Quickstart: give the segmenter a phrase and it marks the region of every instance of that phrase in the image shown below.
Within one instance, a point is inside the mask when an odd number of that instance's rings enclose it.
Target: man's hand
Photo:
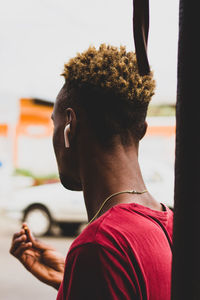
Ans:
[[[57,289],[59,289],[60,284],[63,278],[64,270],[64,264],[65,260],[63,256],[57,252],[51,247],[35,239],[31,233],[30,229],[28,227],[24,222],[20,231],[20,232],[14,234],[10,250],[10,253],[20,261],[25,267],[25,268],[41,281]]]

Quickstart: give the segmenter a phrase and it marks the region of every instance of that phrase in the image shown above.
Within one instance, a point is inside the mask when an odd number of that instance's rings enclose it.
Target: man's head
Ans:
[[[125,47],[116,48],[111,46],[101,45],[97,51],[93,46],[86,51],[72,59],[65,65],[64,70],[65,83],[58,96],[56,102],[53,115],[55,128],[54,131],[54,146],[58,164],[61,181],[67,188],[77,190],[81,189],[81,183],[79,171],[80,141],[80,136],[90,136],[91,140],[99,145],[105,151],[111,151],[115,147],[116,141],[124,146],[136,145],[146,132],[146,123],[145,121],[148,105],[154,92],[155,84],[151,74],[141,77],[138,72],[136,57],[133,52],[126,52]]]

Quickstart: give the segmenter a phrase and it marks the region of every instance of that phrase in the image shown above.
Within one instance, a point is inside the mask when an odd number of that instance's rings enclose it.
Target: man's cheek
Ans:
[[[64,146],[64,131],[54,128],[53,137],[53,143],[54,149],[55,151],[60,148],[63,148]]]

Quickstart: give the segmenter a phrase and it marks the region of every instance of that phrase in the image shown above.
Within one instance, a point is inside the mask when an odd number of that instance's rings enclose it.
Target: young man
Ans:
[[[170,300],[171,265],[172,212],[162,204],[156,202],[146,189],[141,173],[138,161],[138,148],[140,139],[145,135],[147,125],[145,121],[148,104],[153,94],[155,84],[151,75],[141,77],[138,72],[135,54],[130,52],[128,54],[123,46],[119,49],[109,46],[101,45],[99,49],[92,48],[70,60],[64,70],[65,83],[57,98],[52,116],[54,127],[53,141],[61,182],[69,190],[83,190],[89,223],[85,229],[74,241],[67,255],[66,261],[53,249],[34,239],[29,229],[24,223],[20,232],[14,235],[10,252],[21,261],[28,270],[40,280],[60,290],[56,300],[105,299],[135,299]]]

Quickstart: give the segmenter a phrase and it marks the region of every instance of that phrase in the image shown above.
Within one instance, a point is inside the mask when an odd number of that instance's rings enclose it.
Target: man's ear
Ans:
[[[64,130],[64,137],[65,147],[68,148],[70,147],[70,144],[72,140],[75,133],[76,125],[76,115],[73,109],[71,108],[67,108],[66,113],[66,122]]]
[[[146,121],[145,120],[143,127],[143,129],[141,133],[140,140],[143,138],[146,133],[148,125]]]

